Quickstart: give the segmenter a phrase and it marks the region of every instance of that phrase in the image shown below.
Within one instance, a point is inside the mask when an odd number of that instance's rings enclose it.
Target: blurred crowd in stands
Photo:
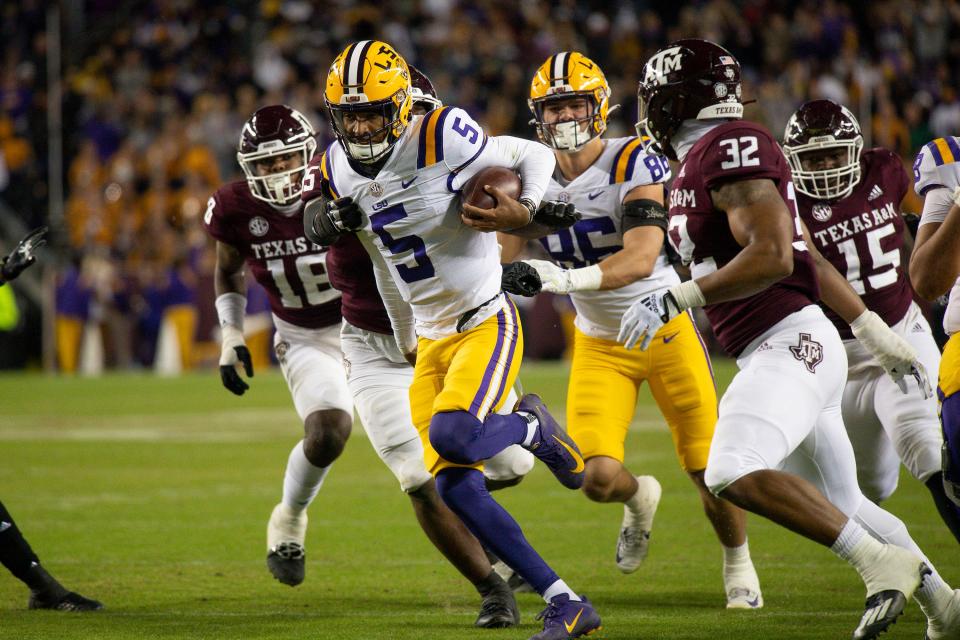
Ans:
[[[209,195],[223,182],[241,175],[234,156],[241,123],[261,104],[285,102],[304,112],[321,133],[321,146],[331,138],[321,102],[325,76],[336,53],[349,41],[373,37],[387,40],[431,77],[443,101],[466,108],[493,134],[533,135],[526,101],[531,73],[546,57],[560,50],[581,50],[602,65],[621,109],[611,116],[610,136],[631,134],[636,116],[636,83],[647,56],[675,37],[702,36],[731,48],[745,68],[745,99],[756,100],[747,113],[779,134],[793,110],[806,99],[824,96],[848,105],[859,116],[869,143],[894,149],[908,167],[917,148],[934,137],[960,132],[960,101],[955,91],[960,71],[960,0],[877,0],[869,3],[820,0],[587,1],[399,0],[392,2],[273,0],[221,2],[88,0],[61,13],[65,225],[55,229],[59,365],[68,371],[77,368],[84,326],[97,325],[107,366],[152,366],[166,321],[175,327],[183,367],[209,356],[202,346],[214,340],[212,272],[214,257],[200,223]],[[29,227],[47,222],[48,210],[47,1],[20,0],[3,4],[0,17],[0,207]],[[266,307],[253,288],[250,313],[262,313]],[[917,210],[915,196],[904,209]]]

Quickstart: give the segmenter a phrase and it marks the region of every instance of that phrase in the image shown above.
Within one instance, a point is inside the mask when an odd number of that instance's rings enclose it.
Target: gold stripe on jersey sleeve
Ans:
[[[944,138],[938,138],[935,143],[945,163],[952,163],[957,160],[954,155],[947,142]]]
[[[424,166],[431,166],[437,162],[436,138],[435,133],[436,127],[444,108],[433,110],[433,111],[426,116],[427,122],[422,125],[426,128],[425,136]]]
[[[640,139],[635,139],[628,143],[620,154],[615,169],[615,183],[621,183],[626,181],[626,176],[630,158],[634,151],[642,144]]]
[[[328,165],[328,156],[325,151],[321,159],[320,167],[322,176],[329,186],[333,198],[337,200],[340,196],[334,189],[332,182],[330,181]]]

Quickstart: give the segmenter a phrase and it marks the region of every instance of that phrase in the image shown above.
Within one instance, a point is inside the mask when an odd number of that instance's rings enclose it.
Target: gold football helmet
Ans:
[[[538,69],[531,83],[528,105],[534,116],[533,122],[541,140],[555,149],[570,152],[578,150],[595,137],[599,136],[606,130],[608,114],[611,110],[609,106],[610,89],[603,72],[598,65],[582,54],[575,52],[561,52],[547,59]],[[544,120],[544,108],[550,101],[584,96],[591,104],[591,113],[586,117],[571,121],[547,124]]]
[[[387,154],[410,123],[412,102],[410,73],[406,62],[391,45],[381,41],[365,40],[348,45],[334,61],[327,76],[324,98],[335,134],[349,156],[358,161],[368,163],[374,162]],[[375,128],[361,131],[356,125],[357,120],[362,121],[371,117],[382,118]],[[345,116],[351,126],[344,123]]]

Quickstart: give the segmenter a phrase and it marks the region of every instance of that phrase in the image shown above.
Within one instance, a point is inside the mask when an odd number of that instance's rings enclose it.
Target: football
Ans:
[[[463,186],[462,193],[463,202],[480,208],[487,209],[495,208],[497,204],[495,198],[483,189],[484,185],[498,188],[514,199],[518,199],[521,192],[521,180],[514,170],[504,167],[489,167],[480,171],[475,175]]]

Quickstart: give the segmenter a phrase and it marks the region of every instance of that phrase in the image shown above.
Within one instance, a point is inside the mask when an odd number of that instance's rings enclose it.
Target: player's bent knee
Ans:
[[[743,457],[739,453],[729,452],[711,455],[703,476],[703,480],[707,488],[715,495],[720,496],[721,492],[726,492],[724,497],[736,501],[728,495],[739,493],[733,485],[751,473],[768,467],[760,460],[753,460]]]
[[[405,461],[400,468],[396,475],[400,483],[401,489],[406,493],[411,494],[418,491],[432,479],[432,476],[426,469],[422,458],[414,460],[410,459]]]
[[[881,478],[861,479],[859,482],[862,493],[868,499],[875,504],[879,504],[891,496],[895,491],[898,485],[898,477],[894,476],[891,478]]]
[[[519,483],[520,479],[532,470],[535,460],[532,453],[518,445],[512,445],[486,461],[484,465],[484,475],[488,480],[499,483],[503,486],[511,486]]]
[[[339,409],[325,409],[310,413],[304,421],[304,452],[308,460],[316,466],[324,467],[329,465],[341,455],[351,432],[352,422],[352,416]]]
[[[474,445],[482,424],[478,419],[468,412],[461,411],[439,412],[432,417],[429,429],[429,439],[432,446],[439,455],[446,460],[458,464],[473,464],[479,461]]]

